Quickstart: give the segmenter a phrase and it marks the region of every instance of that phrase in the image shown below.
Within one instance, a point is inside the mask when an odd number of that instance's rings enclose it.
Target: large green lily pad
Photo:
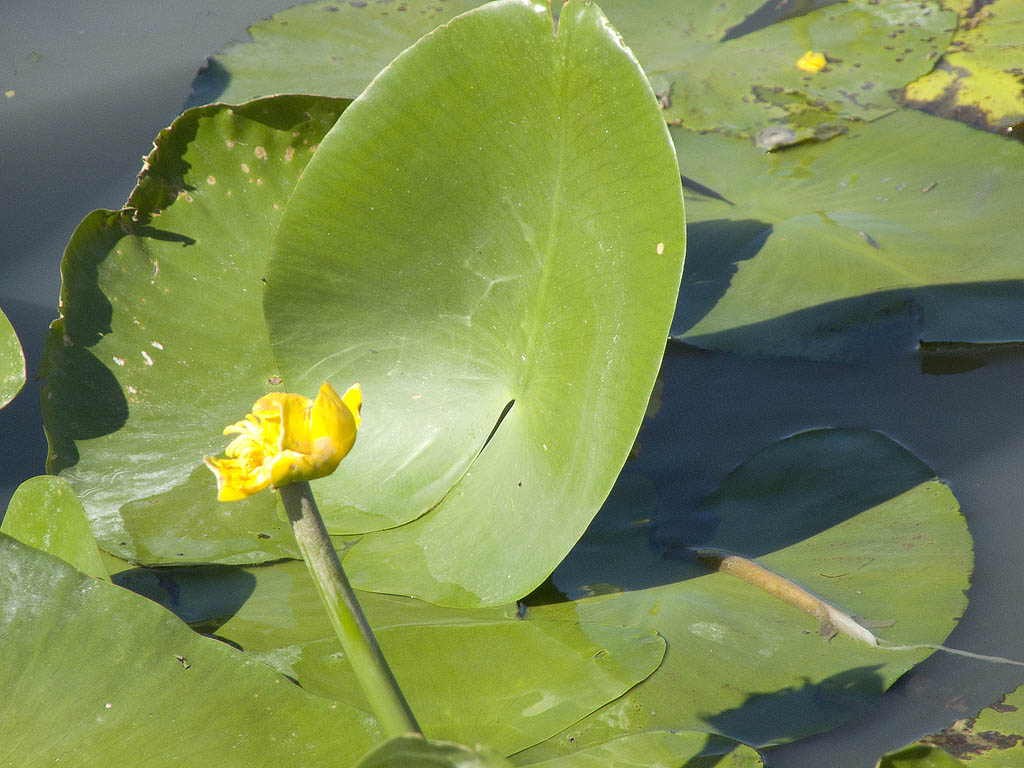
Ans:
[[[25,381],[25,360],[20,343],[14,330],[5,314],[0,310],[0,408],[4,407],[19,392]]]
[[[1024,151],[1020,144],[917,112],[903,111],[851,130],[848,136],[761,155],[739,141],[672,128],[688,198],[690,251],[672,334],[700,347],[749,353],[832,359],[859,354],[881,343],[911,347],[918,342],[1003,342],[1024,340],[1024,274],[1016,242],[1005,237],[1005,227],[1024,206],[1024,187],[1019,183]]]
[[[953,41],[934,71],[907,85],[903,95],[908,105],[996,132],[1003,132],[1024,121],[1024,2],[1020,0],[996,0],[983,5],[967,4]]]
[[[970,537],[954,496],[919,459],[878,433],[856,430],[817,430],[800,434],[764,449],[731,473],[704,505],[703,514],[720,520],[713,536],[699,543],[745,555],[852,614],[876,621],[895,621],[894,625],[873,630],[892,644],[939,643],[947,636],[964,610],[972,560]],[[783,743],[826,730],[864,711],[902,674],[932,651],[893,651],[876,648],[841,634],[830,641],[819,635],[817,620],[729,574],[704,572],[682,581],[530,609],[531,616],[654,628],[667,639],[668,651],[659,671],[625,695],[554,738],[516,757],[523,765],[649,729],[691,729],[712,731],[754,746]],[[638,555],[637,570],[647,568]]]
[[[664,657],[664,640],[651,630],[518,618],[515,606],[463,610],[434,606],[415,599],[361,592],[360,601],[420,725],[429,737],[472,743],[483,742],[507,755],[549,738],[625,692],[653,672]],[[292,561],[254,567],[204,566],[156,570],[128,570],[114,579],[170,608],[196,627],[238,647],[298,681],[308,691],[363,708],[367,707],[302,563]]]
[[[238,106],[216,105],[188,111],[160,134],[124,211],[95,211],[80,224],[68,246],[62,265],[61,318],[54,322],[46,344],[42,372],[47,379],[43,399],[50,471],[60,471],[80,495],[99,543],[111,553],[145,562],[248,561],[297,555],[292,534],[274,512],[274,497],[268,493],[234,504],[217,504],[215,478],[202,464],[203,454],[219,454],[227,443],[221,428],[244,417],[253,402],[267,391],[284,387],[267,341],[261,299],[268,243],[297,180],[318,142],[348,102],[290,95]]]
[[[355,98],[392,59],[423,35],[457,15],[481,4],[481,0],[403,0],[399,3],[375,1],[328,2],[306,3],[283,11],[250,27],[251,42],[235,43],[211,58],[194,82],[188,105],[195,106],[216,101],[239,103],[263,96],[285,93],[312,93],[343,98]]]
[[[541,582],[577,540],[608,493],[636,435],[658,369],[678,284],[685,240],[678,176],[657,104],[639,66],[596,6],[580,3],[563,8],[556,33],[540,6],[508,0],[462,15],[397,58],[339,120],[304,173],[273,241],[265,305],[273,349],[289,382],[311,392],[326,378],[339,387],[359,380],[365,395],[363,428],[354,450],[334,475],[316,483],[328,529],[339,534],[415,522],[362,538],[345,560],[356,586],[414,596],[449,605],[497,604],[520,597]]]
[[[667,120],[695,131],[716,131],[755,138],[760,145],[771,147],[841,132],[849,120],[872,120],[897,108],[889,92],[930,71],[957,24],[955,14],[942,11],[937,3],[879,3],[868,0],[839,3],[763,3],[759,0],[708,0],[680,3],[669,0],[608,0],[603,8],[631,43],[661,100]],[[824,53],[829,63],[819,73],[799,70],[795,63],[808,49]]]
[[[93,577],[110,580],[81,504],[66,479],[50,476],[38,476],[30,479],[21,484],[12,496],[0,527],[0,531],[28,545],[57,556]]]
[[[0,685],[4,692],[0,710],[6,736],[0,742],[0,763],[30,768],[63,762],[72,765],[165,766],[186,764],[319,766],[352,763],[381,737],[375,720],[365,712],[306,693],[272,669],[219,642],[199,636],[163,608],[124,589],[83,574],[63,561],[0,533],[0,648],[5,662],[0,667]]]

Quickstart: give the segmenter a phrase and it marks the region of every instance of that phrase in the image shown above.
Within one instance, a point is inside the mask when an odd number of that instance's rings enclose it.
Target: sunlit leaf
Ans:
[[[0,651],[5,662],[0,667],[0,715],[6,736],[0,740],[0,762],[10,766],[105,765],[146,768],[187,764],[250,767],[254,765],[317,766],[352,763],[381,737],[374,719],[365,712],[306,693],[272,669],[219,642],[199,636],[163,608],[142,597],[79,572],[61,560],[0,534]]]
[[[402,54],[346,112],[305,171],[273,241],[265,307],[274,352],[292,386],[304,391],[320,381],[361,382],[365,398],[359,442],[337,472],[316,484],[320,505],[332,533],[353,533],[390,525],[401,528],[365,536],[345,562],[356,586],[458,605],[507,603],[537,586],[578,539],[611,487],[636,435],[656,374],[677,290],[685,240],[678,177],[661,115],[641,70],[596,6],[579,3],[563,7],[556,35],[542,7],[507,0],[464,15]],[[530,89],[508,87],[512,82],[530,82]]]
[[[360,601],[417,719],[427,736],[467,743],[482,742],[508,755],[550,737],[627,691],[656,669],[664,655],[665,641],[650,629],[576,623],[563,616],[547,621],[517,618],[515,607],[462,610],[439,607],[408,598],[361,592]],[[289,562],[250,568],[215,566],[124,572],[115,580],[163,603],[200,628],[244,650],[298,681],[306,690],[362,708],[367,706],[302,563]]]
[[[0,527],[0,531],[26,544],[61,558],[87,574],[100,579],[110,580],[81,504],[68,482],[54,476],[38,476],[30,479],[21,484],[12,497]]]
[[[754,0],[703,0],[681,3],[670,0],[609,0],[601,5],[633,47],[660,98],[666,120],[696,131],[716,131],[754,138],[764,149],[841,132],[849,120],[871,120],[892,111],[897,105],[888,92],[931,70],[956,26],[956,15],[941,10],[936,2],[903,2],[783,3]],[[823,71],[811,73],[797,69],[796,62],[809,50],[823,53],[828,61]]]
[[[297,555],[290,529],[275,514],[271,493],[231,504],[217,504],[215,477],[202,465],[203,454],[219,454],[228,442],[221,429],[243,418],[257,397],[285,386],[269,349],[261,307],[267,247],[296,181],[318,142],[347,102],[312,97],[279,97],[234,107],[218,105],[188,111],[161,134],[124,212],[95,211],[80,224],[67,248],[62,266],[62,317],[53,324],[44,353],[44,420],[50,449],[49,470],[63,472],[82,500],[98,541],[105,549],[143,562],[250,561]]]
[[[10,402],[23,386],[25,379],[25,360],[20,343],[14,330],[5,314],[0,310],[0,409]]]
[[[708,733],[693,731],[648,730],[631,736],[624,736],[595,746],[574,751],[569,754],[539,762],[519,762],[523,756],[513,756],[513,761],[520,765],[541,768],[636,768],[640,766],[684,766],[688,768],[759,768],[764,764],[758,754],[751,748]]]
[[[511,764],[498,753],[486,747],[479,747],[474,749],[450,742],[435,742],[413,735],[408,735],[393,739],[379,746],[358,763],[356,768],[463,768],[511,768]]]
[[[953,41],[934,71],[910,83],[904,91],[904,100],[911,106],[993,131],[1003,131],[1024,121],[1024,82],[1020,65],[1024,58],[1024,2],[1020,0],[995,0],[982,5],[969,4],[965,9]]]

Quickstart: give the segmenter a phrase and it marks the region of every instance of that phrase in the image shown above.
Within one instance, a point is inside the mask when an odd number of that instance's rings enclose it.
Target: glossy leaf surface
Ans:
[[[451,742],[438,742],[428,741],[420,737],[409,735],[393,739],[375,749],[357,764],[357,768],[511,768],[511,764],[498,753],[486,747],[471,748]]]
[[[553,620],[519,619],[514,607],[462,610],[444,608],[405,598],[361,592],[360,601],[412,709],[428,737],[471,743],[484,743],[508,755],[550,737],[627,691],[654,671],[664,656],[665,641],[650,629],[575,623],[560,616]],[[115,579],[166,605],[193,624],[235,645],[296,680],[308,691],[365,709],[365,703],[302,563],[288,562],[252,568],[202,567],[156,572],[128,571]]]
[[[365,399],[359,443],[336,473],[316,485],[320,506],[332,534],[403,526],[364,537],[349,554],[345,564],[357,587],[420,597],[449,605],[497,604],[518,598],[540,583],[577,540],[610,489],[634,439],[654,381],[678,288],[685,238],[679,182],[661,114],[639,66],[596,6],[576,2],[563,8],[556,32],[542,7],[508,0],[463,15],[398,57],[350,108],[324,141],[296,189],[273,242],[265,305],[273,349],[291,386],[304,390],[322,381],[361,381]],[[508,88],[510,82],[528,82],[530,89]]]
[[[639,766],[684,766],[688,768],[761,768],[763,762],[757,752],[750,748],[711,734],[692,731],[652,730],[618,738],[599,745],[575,751],[569,754],[535,763],[523,762],[516,764],[541,768],[635,768]],[[522,758],[513,755],[513,762]]]
[[[0,531],[28,545],[57,556],[90,576],[105,580],[109,578],[82,507],[69,483],[61,478],[50,476],[39,476],[22,483],[12,497],[0,527]]]
[[[199,636],[163,608],[124,589],[84,575],[61,560],[0,534],[0,646],[5,662],[0,668],[0,684],[5,692],[0,709],[7,736],[0,741],[0,762],[29,768],[63,762],[74,765],[167,766],[186,762],[235,766],[267,765],[320,766],[329,763],[352,763],[381,737],[374,720],[367,713],[305,693],[272,669],[219,642]]]

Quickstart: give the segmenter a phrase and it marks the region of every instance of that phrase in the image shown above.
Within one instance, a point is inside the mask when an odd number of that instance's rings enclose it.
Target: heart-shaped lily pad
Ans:
[[[268,493],[234,504],[217,504],[215,478],[202,464],[203,454],[219,454],[227,443],[222,427],[240,420],[258,397],[283,385],[270,351],[261,307],[268,244],[296,182],[316,146],[348,102],[289,95],[232,107],[223,104],[188,111],[161,133],[124,211],[95,211],[80,224],[68,246],[62,265],[61,319],[54,322],[44,352],[44,421],[50,449],[49,470],[62,472],[79,494],[100,545],[120,556],[145,562],[252,561],[298,555],[290,529],[274,514],[274,498]]]
[[[289,382],[306,392],[327,378],[338,387],[360,380],[365,397],[363,426],[356,447],[335,474],[317,483],[316,493],[331,532],[357,532],[385,518],[401,528],[364,537],[345,562],[356,586],[458,605],[507,603],[538,585],[578,538],[609,491],[636,435],[655,378],[675,298],[685,242],[679,183],[663,121],[642,70],[596,6],[572,2],[562,10],[556,33],[545,9],[519,0],[503,0],[458,17],[399,56],[349,109],[323,142],[296,189],[273,242],[265,305],[273,349]]]

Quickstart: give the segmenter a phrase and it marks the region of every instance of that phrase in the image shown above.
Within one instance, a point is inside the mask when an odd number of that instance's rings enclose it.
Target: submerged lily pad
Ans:
[[[228,766],[352,764],[381,737],[375,720],[365,712],[306,693],[272,669],[219,642],[199,636],[163,608],[131,592],[83,574],[61,560],[0,534],[0,651],[5,661],[0,667],[0,714],[7,736],[0,741],[0,763],[30,768],[63,762],[71,765],[168,766],[185,762]]]
[[[678,176],[663,120],[639,66],[595,4],[571,3],[561,10],[557,31],[541,6],[508,0],[460,16],[397,58],[349,109],[324,141],[296,189],[273,242],[265,306],[274,352],[292,386],[307,391],[326,378],[338,386],[360,380],[365,398],[360,440],[337,472],[316,484],[321,507],[331,533],[355,533],[388,524],[401,527],[363,537],[345,559],[355,586],[452,605],[499,604],[520,597],[541,582],[572,546],[603,502],[634,441],[656,375],[675,301],[685,242]],[[530,89],[508,88],[514,82],[530,82]]]
[[[964,610],[972,560],[970,537],[954,496],[919,459],[879,433],[857,430],[816,430],[794,436],[761,451],[731,473],[705,504],[705,514],[719,518],[716,531],[702,544],[749,557],[849,613],[893,625],[873,630],[883,640],[900,645],[943,642]],[[529,616],[544,618],[571,615],[574,620],[634,625],[657,630],[669,643],[665,660],[656,673],[622,697],[551,740],[516,756],[525,765],[648,729],[706,729],[754,746],[783,743],[831,728],[863,711],[909,668],[932,652],[928,650],[888,651],[842,635],[826,641],[815,618],[728,574],[707,572],[695,563],[688,564],[693,576],[682,581],[530,609]],[[899,589],[893,589],[894,574],[899,574]]]
[[[958,120],[992,131],[1003,132],[1024,121],[1024,2],[1020,0],[995,0],[986,4],[971,5],[965,9],[953,41],[934,71],[909,84],[903,93],[905,104],[942,116]]]
[[[917,342],[1003,342],[1024,340],[1024,274],[1016,242],[1004,236],[1006,226],[1024,206],[1024,185],[1019,184],[1024,151],[1020,144],[913,111],[903,111],[851,130],[848,136],[763,155],[734,140],[672,128],[687,193],[690,247],[672,335],[707,349],[824,359],[855,356],[882,343],[912,348]]]
[[[284,385],[270,351],[261,307],[268,243],[298,178],[320,140],[348,102],[290,95],[238,106],[216,105],[188,111],[160,134],[124,211],[94,211],[77,227],[62,262],[61,318],[52,324],[42,363],[44,424],[50,449],[48,468],[68,479],[82,500],[99,544],[119,556],[144,562],[251,561],[297,555],[292,534],[274,512],[274,497],[269,493],[231,504],[217,504],[214,476],[202,465],[203,454],[219,454],[227,443],[220,430],[242,418],[257,398]]]
[[[20,343],[14,330],[5,314],[0,310],[0,409],[16,396],[25,382],[25,360]]]
[[[670,0],[656,0],[639,4],[630,0],[605,0],[603,8],[634,49],[661,101],[666,120],[698,132],[715,131],[767,141],[767,132],[775,134],[768,147],[839,134],[849,120],[870,120],[889,113],[898,106],[889,93],[931,70],[952,35],[957,18],[934,2],[875,2],[867,0],[839,3],[763,3],[759,0],[704,0],[681,3]],[[824,53],[828,64],[819,73],[799,70],[795,64],[808,49]]]

